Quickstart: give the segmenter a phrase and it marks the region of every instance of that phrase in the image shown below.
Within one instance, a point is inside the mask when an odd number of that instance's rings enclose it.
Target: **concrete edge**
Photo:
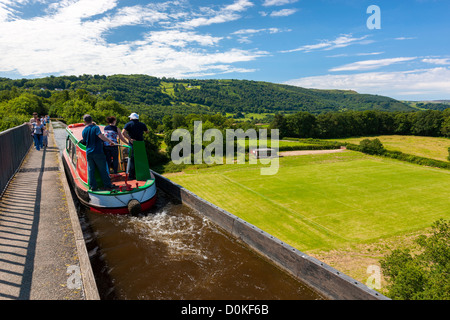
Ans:
[[[389,298],[322,262],[298,250],[255,226],[236,216],[201,198],[190,191],[157,173],[152,171],[157,181],[157,187],[171,194],[190,207],[206,217],[228,233],[244,242],[255,251],[271,261],[276,265],[329,299],[338,300],[390,300]]]
[[[69,184],[65,175],[65,171],[60,152],[58,149],[57,155],[59,168],[61,173],[60,178],[62,184],[65,192],[68,211],[72,226],[79,260],[82,279],[83,290],[85,296],[85,300],[100,300],[100,296],[98,290],[87,250],[83,233],[81,227]],[[50,123],[52,130],[51,134],[53,135],[53,125]]]

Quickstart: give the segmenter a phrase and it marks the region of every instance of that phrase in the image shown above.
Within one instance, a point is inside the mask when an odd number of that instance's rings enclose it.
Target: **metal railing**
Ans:
[[[25,156],[29,150],[33,140],[28,124],[24,124],[19,126],[0,132],[0,199],[9,182],[19,168]]]

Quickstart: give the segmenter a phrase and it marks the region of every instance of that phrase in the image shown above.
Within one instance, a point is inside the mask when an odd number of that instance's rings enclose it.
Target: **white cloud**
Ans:
[[[232,33],[233,34],[237,35],[246,34],[251,34],[264,33],[266,32],[271,33],[275,33],[282,32],[282,29],[276,28],[264,28],[260,29],[241,29]]]
[[[101,14],[116,7],[118,0],[98,0],[94,1],[88,0],[64,0],[52,4],[52,9],[56,11],[58,16],[62,18],[73,20],[91,17],[96,15]]]
[[[181,28],[191,29],[196,28],[202,26],[206,26],[214,24],[222,23],[231,21],[236,20],[240,18],[240,15],[237,14],[233,12],[221,12],[212,17],[201,17],[179,23],[174,26],[176,28],[183,27]]]
[[[422,60],[423,62],[432,64],[443,65],[450,65],[450,58],[426,58]]]
[[[263,6],[279,6],[294,3],[298,1],[299,0],[264,0]]]
[[[368,44],[372,42],[371,40],[365,40],[369,37],[367,35],[357,38],[354,37],[350,34],[343,34],[333,40],[323,40],[317,44],[307,45],[302,46],[295,49],[280,51],[283,53],[295,52],[300,51],[305,52],[309,52],[317,50],[333,50],[333,49],[346,47],[353,44]]]
[[[202,46],[214,46],[223,38],[219,37],[215,37],[208,35],[201,35],[191,31],[167,30],[165,31],[157,31],[149,32],[145,37],[145,42],[154,46],[164,46],[185,47],[191,43],[197,43]],[[143,44],[143,41],[138,41],[139,44]]]
[[[247,0],[237,0],[236,2],[232,4],[225,7],[224,10],[225,11],[241,12],[246,10],[248,8],[253,6],[254,4],[251,2]]]
[[[15,12],[15,10],[9,6],[11,6],[11,1],[6,1],[2,0],[4,1],[0,1],[0,21],[5,21],[9,19],[14,16]]]
[[[297,12],[299,10],[295,9],[283,9],[278,11],[274,11],[269,15],[272,17],[283,17],[291,15]]]
[[[283,32],[288,32],[292,30],[290,29],[270,28],[264,28],[260,29],[241,29],[230,34],[233,35],[237,35],[238,37],[238,41],[241,43],[251,43],[250,37],[251,37],[258,34],[267,34],[265,33],[273,34]]]
[[[438,99],[450,99],[450,93],[448,89],[450,86],[450,68],[439,68],[392,72],[374,72],[353,74],[337,75],[328,75],[308,77],[286,81],[287,84],[308,88],[327,89],[354,90],[360,93],[364,93],[384,95],[400,99],[423,99],[427,98]]]
[[[16,15],[12,19],[10,13],[17,9],[10,1],[0,0],[0,15],[9,18],[0,20],[0,72],[14,72],[24,76],[38,76],[46,74],[118,74],[142,73],[157,76],[184,77],[231,72],[253,72],[253,69],[236,67],[236,63],[252,61],[269,54],[265,51],[255,50],[222,49],[220,45],[222,38],[197,31],[195,27],[238,19],[238,13],[253,5],[249,0],[238,0],[216,10],[207,8],[199,13],[182,6],[184,2],[174,1],[157,4],[119,7],[119,0],[65,0],[46,4],[46,13],[38,17],[23,19]],[[143,26],[142,32],[136,40],[117,43],[108,43],[107,38],[115,29],[126,26]],[[188,24],[190,29],[173,27],[184,22]],[[152,32],[151,26],[159,27]]]
[[[390,65],[397,63],[409,61],[416,59],[416,57],[401,57],[397,58],[393,58],[374,60],[368,60],[360,61],[333,68],[329,70],[333,72],[340,71],[360,71],[371,70]]]
[[[332,55],[326,57],[330,58],[344,57],[355,56],[364,56],[379,55],[385,53],[383,52],[368,52],[367,53],[363,53],[349,54],[347,53]]]
[[[170,19],[169,18],[168,14],[146,7],[139,6],[120,8],[114,16],[110,20],[110,27],[117,27],[129,25],[134,25],[148,23],[152,24],[158,21],[166,20]]]
[[[47,1],[48,0],[0,0],[0,21],[4,21],[11,20],[15,19],[20,12],[19,13],[19,8],[29,3],[43,3]]]
[[[179,27],[189,29],[196,28],[202,26],[207,26],[213,24],[222,23],[236,20],[242,17],[237,13],[244,11],[249,7],[253,6],[253,3],[247,0],[237,0],[232,4],[228,5],[222,8],[217,11],[207,8],[206,12],[206,16],[203,16],[182,22],[174,25],[174,27],[179,28]]]
[[[355,55],[359,56],[363,56],[378,55],[385,53],[383,52],[371,52],[367,53],[358,53]]]

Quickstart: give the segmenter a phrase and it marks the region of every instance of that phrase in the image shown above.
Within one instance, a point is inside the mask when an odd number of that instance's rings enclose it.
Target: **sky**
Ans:
[[[450,100],[450,0],[192,0],[155,1],[141,0],[0,0],[0,76],[13,79],[68,75],[97,74],[103,75],[124,74],[143,74],[181,79],[241,79],[288,84],[308,88],[354,90],[360,93],[378,94],[402,100]]]

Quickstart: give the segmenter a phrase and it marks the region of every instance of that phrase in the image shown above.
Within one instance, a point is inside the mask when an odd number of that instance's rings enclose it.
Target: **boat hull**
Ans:
[[[86,185],[79,176],[77,170],[71,162],[69,156],[65,150],[62,158],[64,167],[69,180],[72,185],[77,197],[82,204],[90,208],[91,211],[104,214],[119,214],[117,215],[133,214],[147,211],[155,204],[157,196],[157,191],[153,176],[152,174],[153,181],[147,187],[136,189],[132,192],[105,192],[104,194],[97,192],[93,192],[88,189]]]

